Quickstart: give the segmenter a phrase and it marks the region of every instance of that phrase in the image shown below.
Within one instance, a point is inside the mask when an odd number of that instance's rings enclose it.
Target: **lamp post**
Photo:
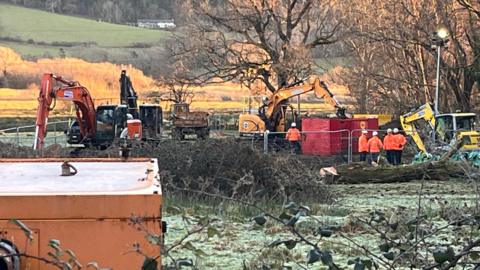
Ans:
[[[440,69],[441,52],[441,48],[447,44],[449,35],[448,31],[445,27],[441,27],[437,29],[438,30],[434,33],[434,37],[432,38],[433,44],[432,43],[433,48],[436,48],[437,54],[437,59],[436,80],[436,85],[435,94],[434,109],[435,115],[439,115],[438,105],[439,101]]]
[[[437,54],[437,58],[436,81],[435,98],[434,103],[434,112],[436,117],[439,113],[438,107],[439,101],[439,96],[440,74],[440,69],[441,51],[441,47],[445,46],[447,44],[448,40],[448,34],[449,36],[448,30],[444,27],[439,27],[435,33],[432,39],[432,48],[436,48]],[[435,143],[436,139],[435,129],[432,133],[433,139],[433,143],[434,141]]]

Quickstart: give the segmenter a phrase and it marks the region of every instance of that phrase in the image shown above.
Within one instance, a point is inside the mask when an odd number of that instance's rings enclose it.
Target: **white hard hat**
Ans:
[[[362,130],[363,135],[364,134],[367,134],[369,132],[366,130]]]
[[[379,135],[378,134],[378,132],[377,131],[373,131],[372,135],[375,136]]]
[[[291,127],[296,127],[296,123],[294,122],[292,122],[291,125]]]
[[[387,130],[387,133],[391,133],[392,131],[391,127],[390,129],[389,127]]]
[[[394,128],[393,131],[394,133],[398,133],[399,131],[399,129],[398,128]]]
[[[132,114],[128,113],[126,115],[128,120],[132,120],[133,118]]]

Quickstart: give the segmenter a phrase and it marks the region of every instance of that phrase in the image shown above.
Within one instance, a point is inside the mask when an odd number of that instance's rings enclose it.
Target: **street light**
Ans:
[[[440,70],[441,48],[441,47],[445,46],[448,42],[448,38],[449,34],[448,29],[444,27],[439,27],[434,34],[433,38],[432,39],[432,48],[436,48],[437,50],[437,61],[436,80],[435,99],[434,103],[434,107],[435,115],[439,114],[438,106],[439,100]]]

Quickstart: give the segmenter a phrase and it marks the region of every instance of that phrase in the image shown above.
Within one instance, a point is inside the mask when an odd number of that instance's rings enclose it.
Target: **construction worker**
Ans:
[[[368,131],[366,130],[362,130],[362,133],[360,137],[359,136],[358,146],[358,150],[360,154],[360,161],[363,162],[367,160],[368,150],[368,136],[367,138]]]
[[[122,131],[120,135],[120,138],[124,139],[128,137],[128,129],[126,126]],[[128,113],[126,114],[127,120],[128,122],[128,120],[132,120],[134,119],[132,114]]]
[[[384,137],[383,142],[384,150],[386,151],[386,155],[388,163],[393,165],[395,160],[394,157],[395,153],[393,143],[394,145],[394,135],[392,134],[392,130],[393,129],[389,128],[387,130],[387,135]]]
[[[383,148],[383,144],[381,140],[378,136],[378,132],[376,131],[375,130],[372,134],[372,136],[368,141],[368,148],[370,155],[369,164],[371,164],[373,160],[374,161],[377,163],[378,163],[378,161],[381,149]]]
[[[291,153],[297,153],[300,149],[301,145],[300,144],[301,136],[300,131],[296,128],[296,124],[297,123],[293,122],[287,132],[286,137],[290,144]]]
[[[404,135],[400,133],[398,128],[394,128],[393,133],[394,133],[393,138],[394,160],[394,165],[398,165],[401,164],[402,154],[407,141]]]

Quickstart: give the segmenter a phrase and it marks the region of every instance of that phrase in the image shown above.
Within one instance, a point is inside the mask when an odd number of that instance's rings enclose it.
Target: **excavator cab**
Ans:
[[[285,132],[290,128],[291,124],[291,123],[295,122],[297,124],[297,128],[301,129],[301,122],[298,117],[298,113],[291,104],[286,103],[281,106],[278,117],[274,126],[273,128],[272,126],[270,131],[281,132]]]
[[[437,140],[441,143],[445,144],[449,144],[453,139],[463,141],[463,149],[468,150],[478,150],[480,147],[480,132],[475,131],[476,125],[476,113],[450,113],[448,114],[441,114],[435,117],[435,131],[437,135]]]
[[[67,132],[67,142],[70,144],[85,144],[102,145],[109,144],[116,138],[118,138],[121,132],[126,126],[126,120],[127,106],[123,105],[101,105],[97,107],[96,114],[96,132],[95,137],[87,141],[81,135],[78,121],[74,121]]]
[[[159,105],[151,104],[140,105],[140,119],[142,123],[143,137],[147,139],[152,138],[157,138],[161,135],[163,123],[163,118],[162,109]]]
[[[435,114],[430,104],[427,103],[400,117],[400,122],[406,134],[411,136],[414,141],[421,152],[427,153],[439,148],[441,149],[458,141],[462,142],[461,150],[468,151],[476,151],[480,150],[480,132],[475,130],[476,113],[448,113],[436,115]],[[432,137],[432,131],[435,135],[435,141],[430,140]],[[427,125],[420,125],[424,123]]]
[[[97,121],[97,132],[95,138],[95,145],[111,144],[114,139],[119,137],[121,132],[126,126],[126,115],[128,110],[126,105],[101,105],[97,107],[96,115]]]

